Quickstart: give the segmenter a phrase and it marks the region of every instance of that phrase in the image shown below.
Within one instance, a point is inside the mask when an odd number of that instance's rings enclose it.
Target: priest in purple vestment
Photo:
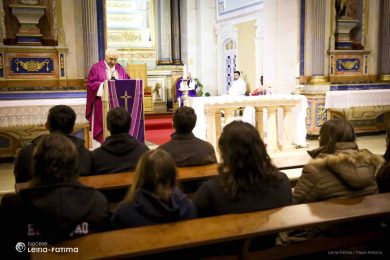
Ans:
[[[128,79],[130,78],[123,67],[119,64],[117,62],[119,55],[118,51],[114,49],[107,49],[105,53],[105,59],[93,65],[88,75],[87,82],[87,96],[86,113],[86,117],[90,124],[90,128],[93,134],[93,138],[100,143],[103,143],[103,129],[102,106],[102,102],[101,97],[103,93],[103,86],[105,80],[117,79]]]
[[[183,97],[183,86],[184,82],[183,81],[183,77],[181,77],[177,80],[176,87],[176,99],[179,103],[181,108],[182,107],[184,106]],[[196,97],[197,95],[196,91],[197,87],[197,85],[193,78],[192,78],[190,73],[188,73],[187,80],[188,92],[188,96],[191,97]]]

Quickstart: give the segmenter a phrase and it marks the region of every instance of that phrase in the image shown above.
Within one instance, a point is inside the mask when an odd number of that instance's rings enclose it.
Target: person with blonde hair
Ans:
[[[134,182],[124,200],[119,205],[113,214],[111,220],[112,225],[117,228],[133,227],[157,224],[177,221],[186,219],[197,218],[196,208],[190,199],[177,187],[176,180],[176,166],[173,159],[168,153],[160,149],[145,152],[137,164]]]

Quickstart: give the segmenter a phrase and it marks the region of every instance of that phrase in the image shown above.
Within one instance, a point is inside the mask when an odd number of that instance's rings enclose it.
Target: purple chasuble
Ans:
[[[90,124],[90,129],[94,129],[93,130],[93,139],[103,144],[103,127],[102,108],[102,104],[101,97],[97,96],[97,92],[101,83],[109,79],[107,78],[106,65],[103,59],[101,61],[93,65],[88,75],[87,82],[87,91],[86,118]],[[118,73],[118,79],[130,79],[125,70],[120,64],[116,64],[115,67]],[[94,127],[92,128],[92,116],[94,119]]]
[[[182,106],[184,105],[182,95],[183,97],[183,91],[180,90],[180,85],[182,81],[182,77],[181,77],[177,80],[176,87],[176,99],[177,101],[180,97],[180,107],[184,107]],[[193,90],[189,90],[188,92],[188,96],[192,97],[196,97],[197,95],[196,91],[197,87],[197,85],[195,82],[195,89]],[[190,81],[189,82],[188,80],[187,85],[189,85]]]

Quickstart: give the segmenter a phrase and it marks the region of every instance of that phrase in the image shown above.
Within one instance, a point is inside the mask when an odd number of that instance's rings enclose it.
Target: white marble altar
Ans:
[[[371,90],[363,90],[341,91],[330,91],[326,92],[325,107],[329,109],[347,109],[356,107],[379,106],[383,106],[390,105],[390,89],[373,89]]]
[[[305,122],[307,103],[306,97],[301,95],[270,95],[266,96],[225,96],[203,97],[190,97],[189,102],[190,106],[193,107],[197,115],[197,122],[193,132],[197,137],[208,141],[217,149],[217,142],[222,130],[221,117],[221,111],[223,111],[225,124],[233,120],[235,110],[241,107],[251,106],[255,108],[256,114],[256,126],[263,140],[265,136],[263,128],[267,128],[267,138],[266,136],[267,149],[272,150],[282,150],[292,145],[292,144],[306,146],[306,127]],[[281,110],[283,112],[277,113]]]
[[[340,91],[330,91],[326,92],[325,104],[325,108],[329,110],[332,115],[334,113],[340,115],[348,120],[371,120],[375,119],[381,114],[390,112],[390,89],[373,89],[371,90],[362,90]],[[384,124],[386,126],[390,125],[389,116],[386,116]]]

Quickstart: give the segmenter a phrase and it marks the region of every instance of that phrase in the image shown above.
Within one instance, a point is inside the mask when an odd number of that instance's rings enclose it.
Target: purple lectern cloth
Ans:
[[[127,99],[127,103],[128,111],[131,116],[131,128],[129,134],[137,139],[144,144],[144,122],[143,99],[143,94],[142,96],[143,89],[142,84],[142,80],[109,80],[108,83],[108,90],[110,98],[110,108],[121,107],[126,107],[125,100],[125,91],[127,91],[127,96],[131,97]]]

